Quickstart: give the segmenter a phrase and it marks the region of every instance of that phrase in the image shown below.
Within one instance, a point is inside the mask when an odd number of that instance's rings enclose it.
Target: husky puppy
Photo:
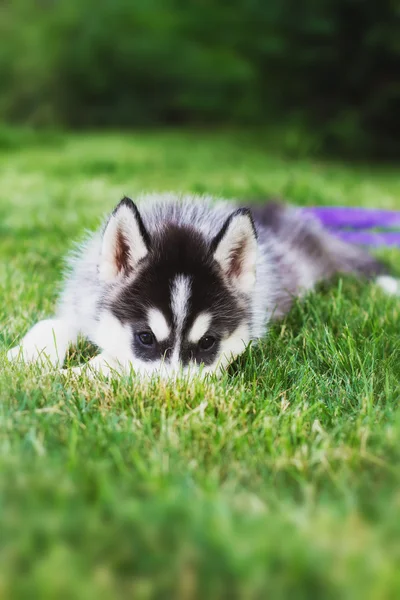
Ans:
[[[140,197],[137,204],[126,197],[119,203],[100,230],[89,237],[69,260],[68,272],[55,317],[38,323],[8,355],[10,360],[41,361],[43,365],[62,366],[68,347],[82,335],[98,346],[102,352],[83,367],[108,375],[113,372],[133,371],[139,374],[171,375],[180,372],[219,372],[244,350],[249,342],[265,335],[269,322],[286,314],[295,298],[337,273],[350,273],[374,279],[390,292],[398,294],[400,287],[396,280],[386,275],[385,267],[362,249],[347,244],[333,237],[314,220],[304,217],[299,209],[274,203],[263,206],[243,207],[230,203],[192,196],[149,195]]]

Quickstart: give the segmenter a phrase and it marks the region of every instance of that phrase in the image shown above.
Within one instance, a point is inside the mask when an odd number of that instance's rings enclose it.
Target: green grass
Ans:
[[[8,365],[3,352],[37,320],[53,312],[64,252],[125,194],[154,190],[182,190],[243,198],[281,196],[300,204],[349,204],[400,209],[400,180],[395,169],[284,158],[258,133],[157,132],[126,135],[34,135],[5,129],[0,134],[0,282],[1,286],[0,417],[0,598],[246,598],[398,598],[400,593],[400,342],[400,302],[385,297],[377,288],[346,279],[320,289],[296,307],[283,323],[273,326],[267,339],[240,358],[221,381],[177,386],[151,384],[149,388],[132,379],[108,382],[63,380],[57,373],[45,374]],[[400,255],[394,251],[382,254],[399,274]],[[79,350],[85,357],[90,350],[83,346]]]

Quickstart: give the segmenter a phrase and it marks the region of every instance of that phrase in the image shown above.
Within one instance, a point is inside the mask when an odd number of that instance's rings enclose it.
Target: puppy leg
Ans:
[[[71,324],[61,319],[47,319],[37,323],[25,336],[19,345],[13,348],[8,352],[7,356],[10,361],[19,361],[28,363],[39,362],[44,366],[48,365],[57,366],[61,365],[64,361],[67,350],[70,344],[76,342],[78,332]]]
[[[84,365],[67,369],[62,369],[61,371],[64,375],[73,374],[78,376],[83,375],[93,377],[97,374],[100,374],[106,377],[110,377],[114,374],[118,374],[129,373],[131,369],[131,365],[129,361],[120,362],[105,352],[103,352],[93,358]]]

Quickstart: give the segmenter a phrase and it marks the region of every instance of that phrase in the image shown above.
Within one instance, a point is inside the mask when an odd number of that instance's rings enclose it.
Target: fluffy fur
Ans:
[[[368,278],[375,278],[386,291],[399,294],[400,285],[387,274],[384,266],[363,250],[334,238],[310,217],[305,217],[295,208],[279,204],[242,208],[230,202],[192,196],[141,196],[135,205],[128,197],[122,200],[99,231],[90,236],[70,259],[63,292],[54,318],[36,324],[17,347],[9,351],[9,360],[40,361],[44,365],[62,366],[68,346],[76,341],[78,335],[83,335],[100,348],[101,353],[83,367],[107,375],[132,369],[139,374],[157,373],[168,376],[178,373],[219,372],[244,350],[248,343],[265,335],[269,322],[286,314],[295,298],[337,273],[351,273]]]

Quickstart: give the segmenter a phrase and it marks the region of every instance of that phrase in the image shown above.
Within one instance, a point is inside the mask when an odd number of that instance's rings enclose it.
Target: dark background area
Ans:
[[[162,126],[281,126],[299,131],[312,149],[332,154],[392,159],[400,155],[400,4],[394,0],[234,0],[227,1],[204,0],[15,0],[2,3],[0,10],[0,121],[41,127],[86,128],[120,128]]]

